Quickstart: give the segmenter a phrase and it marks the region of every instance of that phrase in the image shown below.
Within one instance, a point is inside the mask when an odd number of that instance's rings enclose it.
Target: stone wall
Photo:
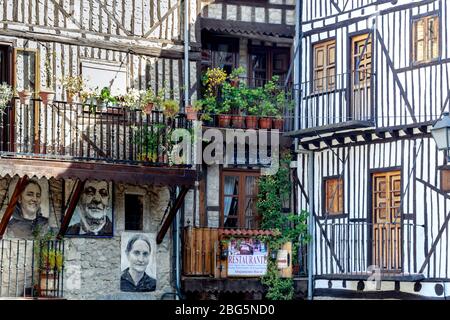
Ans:
[[[147,293],[126,293],[120,291],[121,261],[121,236],[125,228],[125,194],[142,194],[144,202],[143,230],[138,232],[157,234],[159,226],[170,198],[168,187],[139,186],[120,184],[114,184],[113,212],[114,216],[114,238],[84,238],[66,237],[65,240],[64,297],[70,299],[159,299],[166,293],[170,293],[172,298],[174,292],[172,274],[172,249],[171,230],[167,232],[163,242],[156,249],[156,291]],[[31,282],[30,272],[31,250],[32,244],[28,245],[27,253],[28,265],[25,277],[20,268],[18,276],[6,274],[11,260],[14,273],[16,263],[9,257],[15,257],[15,245],[17,241],[14,239],[11,246],[10,240],[4,240],[6,247],[1,263],[5,270],[0,285],[3,284],[3,296],[23,295],[23,279],[27,276],[27,287]],[[57,217],[51,222],[57,230],[59,226],[61,207],[64,199],[63,195],[62,180],[51,179],[48,184],[52,195],[50,203],[50,215]],[[10,177],[0,179],[0,198],[7,193]],[[1,217],[10,199],[6,194],[6,199],[0,213]],[[23,253],[17,263],[21,268],[24,263]],[[11,290],[6,294],[6,286],[11,282]],[[17,278],[19,282],[18,291],[14,287]],[[22,240],[20,250],[24,252],[24,244]],[[72,180],[65,186],[70,188]],[[9,252],[9,246],[13,248]]]

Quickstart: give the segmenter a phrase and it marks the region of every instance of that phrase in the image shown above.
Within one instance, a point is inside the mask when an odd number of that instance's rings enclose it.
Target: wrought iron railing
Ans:
[[[314,78],[316,79],[302,83],[300,88],[300,129],[304,129],[331,125],[351,121],[373,121],[374,115],[374,96],[375,74],[362,71],[355,71],[347,73]]]
[[[334,223],[330,221],[326,223],[321,222],[322,231],[317,233],[315,248],[317,257],[315,271],[316,275],[336,274],[355,275],[367,275],[378,270],[383,273],[411,274],[415,272],[412,267],[415,237],[423,231],[423,226],[400,220],[398,222],[382,223],[355,222],[341,223]]]
[[[63,281],[64,275],[64,242],[61,240],[41,241],[41,240],[4,239],[0,241],[0,298],[37,297],[46,297],[59,298],[63,297],[64,285]]]
[[[65,159],[73,161],[99,161],[115,163],[140,164],[155,166],[170,165],[169,157],[172,145],[170,141],[170,135],[173,130],[180,128],[187,129],[191,127],[191,123],[186,118],[184,114],[179,114],[172,118],[167,118],[162,112],[153,110],[149,115],[139,109],[135,109],[119,106],[101,106],[86,104],[69,104],[65,102],[55,101],[51,104],[45,105],[39,100],[31,100],[29,104],[20,103],[19,99],[14,99],[12,104],[6,108],[0,122],[0,150],[3,155],[29,156],[34,157]]]

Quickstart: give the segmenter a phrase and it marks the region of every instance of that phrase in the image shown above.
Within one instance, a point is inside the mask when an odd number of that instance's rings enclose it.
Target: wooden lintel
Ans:
[[[157,244],[159,244],[163,241],[164,237],[172,222],[177,213],[184,201],[184,199],[189,189],[188,187],[184,186],[182,186],[179,194],[176,200],[175,201],[174,205],[169,212],[160,229],[158,232],[156,240]]]
[[[29,179],[26,175],[19,179],[19,180],[16,185],[13,193],[0,223],[0,239],[2,239],[5,232],[10,219],[14,211],[16,205],[18,201],[20,195],[24,190],[27,185]]]
[[[76,207],[79,200],[85,184],[85,180],[83,181],[77,180],[75,187],[74,185],[74,190],[70,199],[69,204],[67,208],[64,213],[64,217],[59,231],[57,237],[57,239],[61,239],[65,234],[68,228],[69,224],[71,220]]]

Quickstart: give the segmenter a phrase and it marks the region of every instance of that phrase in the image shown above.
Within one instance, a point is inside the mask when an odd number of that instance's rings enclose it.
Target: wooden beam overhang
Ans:
[[[374,126],[373,121],[364,121],[352,120],[354,121],[349,121],[333,124],[317,127],[313,127],[284,133],[284,136],[288,137],[299,138],[312,137],[328,133],[334,133],[349,130],[361,128],[373,128]]]
[[[160,244],[163,240],[166,233],[173,221],[177,213],[184,201],[184,199],[189,189],[189,188],[183,186],[180,191],[176,199],[174,204],[171,208],[165,219],[162,224],[161,228],[158,232],[156,240],[157,244]]]
[[[186,167],[152,167],[140,165],[104,163],[82,162],[76,162],[57,160],[50,160],[22,158],[0,157],[0,176],[12,176],[17,175],[21,177],[26,175],[30,177],[35,176],[38,178],[42,177],[60,179],[72,179],[87,180],[92,179],[134,184],[169,186],[184,186],[191,187],[195,185],[197,174],[194,169]]]
[[[83,188],[84,190],[85,181],[83,181],[77,180],[76,184],[73,191],[66,210],[65,211],[63,220],[59,231],[57,237],[57,239],[61,239],[65,234],[67,230],[78,202],[80,198]]]
[[[431,136],[430,130],[431,122],[427,122],[419,125],[412,125],[389,127],[365,130],[340,132],[332,134],[324,134],[317,138],[300,141],[301,147],[306,150],[320,151],[331,147],[333,148],[347,146],[360,145],[370,143],[378,143],[389,142],[404,139],[408,139],[418,137],[427,137]],[[337,143],[331,145],[331,141],[335,140]],[[348,140],[345,139],[350,139],[350,143]]]
[[[21,177],[17,183],[14,190],[13,195],[12,195],[4,214],[0,223],[0,239],[2,239],[5,232],[10,219],[13,213],[17,203],[20,195],[24,190],[27,185],[28,181],[28,176],[24,175],[26,176]]]

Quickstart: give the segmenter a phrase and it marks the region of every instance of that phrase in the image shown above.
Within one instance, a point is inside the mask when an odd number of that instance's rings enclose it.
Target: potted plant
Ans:
[[[83,92],[84,88],[84,84],[82,76],[67,76],[63,79],[62,83],[65,88],[66,92],[66,95],[67,103],[71,104],[74,102],[74,98],[76,99],[81,92]]]
[[[117,102],[117,97],[113,96],[109,87],[104,87],[101,91],[99,95],[96,96],[96,100],[97,104],[101,111],[105,111],[110,104],[111,104],[111,106],[115,105]]]
[[[231,115],[227,114],[229,111],[229,106],[223,104],[217,101],[219,95],[219,91],[220,87],[224,84],[227,78],[227,75],[224,69],[218,68],[208,69],[203,78],[203,85],[207,88],[204,97],[204,102],[203,104],[206,112],[209,113],[209,116],[214,115],[218,115],[218,121],[220,127],[229,127],[231,119]]]
[[[150,115],[155,106],[159,108],[161,106],[163,99],[164,95],[164,91],[163,90],[159,90],[156,94],[150,86],[147,90],[142,93],[140,104],[142,111],[147,114]]]
[[[260,113],[260,106],[262,102],[263,98],[263,93],[262,88],[256,88],[252,89],[248,89],[247,94],[247,104],[248,104],[246,112],[246,129],[258,129],[258,116]]]
[[[51,57],[55,55],[55,54],[56,53],[47,51],[45,64],[46,84],[46,88],[40,90],[39,94],[40,98],[45,105],[52,104],[54,100],[55,95],[55,91],[53,90],[54,76],[52,71],[52,67],[51,65],[52,61]]]
[[[245,68],[241,66],[232,71],[228,77],[231,85],[234,87],[238,87],[240,83],[239,82],[239,77],[246,72]]]
[[[194,121],[198,119],[198,111],[201,110],[201,104],[198,103],[198,101],[195,101],[193,105],[187,105],[185,109],[187,120]]]
[[[170,100],[166,100],[162,103],[163,113],[167,118],[172,119],[179,113],[180,109],[179,103],[177,101],[168,99]]]
[[[123,104],[124,107],[127,107],[131,109],[135,109],[140,107],[139,102],[141,96],[143,92],[133,88],[129,88],[126,94],[122,96],[123,100],[122,104]]]
[[[5,109],[6,109],[7,105],[11,100],[13,95],[13,92],[12,87],[4,82],[0,86],[0,113],[3,114]]]
[[[55,248],[46,248],[46,244],[44,241],[44,248],[41,248],[40,257],[39,264],[40,262],[39,271],[40,269],[39,278],[40,276],[39,286],[40,296],[53,296],[55,291],[58,289],[58,284],[59,276],[62,270],[63,266],[63,256],[62,251]]]

